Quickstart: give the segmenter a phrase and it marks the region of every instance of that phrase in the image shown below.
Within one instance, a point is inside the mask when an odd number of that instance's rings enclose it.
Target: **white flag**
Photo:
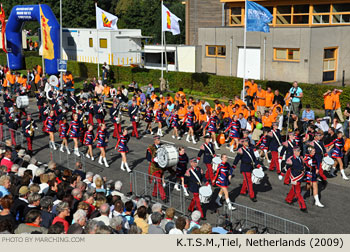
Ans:
[[[118,17],[111,14],[101,9],[96,5],[96,28],[100,30],[118,30],[117,24],[118,18]]]
[[[172,32],[173,35],[176,35],[180,34],[180,28],[179,21],[183,21],[168,10],[170,9],[166,8],[162,3],[162,19],[163,21],[162,26],[162,30],[163,32],[166,31]]]

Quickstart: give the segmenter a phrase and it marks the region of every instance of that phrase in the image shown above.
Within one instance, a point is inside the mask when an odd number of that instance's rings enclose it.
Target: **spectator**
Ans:
[[[11,186],[11,180],[10,176],[6,175],[2,175],[0,178],[0,198],[4,197],[5,196],[10,194],[9,190]]]
[[[208,223],[204,223],[200,228],[200,230],[199,228],[201,234],[211,234],[212,232],[212,226]]]
[[[201,212],[197,210],[196,210],[192,212],[191,216],[191,220],[189,228],[187,231],[188,233],[192,233],[190,232],[195,228],[199,228],[201,227],[199,223],[199,221],[201,217]]]
[[[92,219],[98,222],[102,222],[104,225],[109,226],[110,222],[110,220],[108,216],[109,216],[110,210],[110,206],[106,203],[105,203],[101,205],[99,209],[101,215],[99,217]]]
[[[44,196],[40,201],[41,213],[42,221],[40,226],[47,228],[49,228],[51,225],[55,217],[56,216],[52,213],[51,212],[53,206],[53,202],[52,197],[48,196]]]
[[[185,228],[186,226],[186,220],[185,218],[180,216],[180,218],[179,216],[175,222],[175,228],[171,229],[169,232],[169,234],[187,234],[187,232]]]
[[[334,102],[334,112],[337,114],[340,121],[341,122],[343,123],[344,121],[341,108],[340,100],[339,98],[343,91],[343,90],[338,89],[334,89],[332,93],[332,97]]]
[[[122,215],[126,218],[130,226],[131,225],[134,223],[134,218],[132,213],[133,207],[133,202],[131,201],[127,201],[125,204],[125,211]]]
[[[301,105],[301,99],[303,96],[303,92],[301,88],[299,87],[298,86],[298,82],[294,81],[293,84],[293,85],[289,91],[289,95],[292,99],[292,108],[295,114],[299,117]]]
[[[72,174],[75,175],[76,175],[80,176],[82,181],[85,180],[86,176],[86,174],[83,170],[83,166],[81,162],[79,161],[77,161],[75,167],[75,169]]]
[[[334,115],[334,111],[335,103],[332,94],[331,90],[328,90],[327,92],[323,94],[324,102],[325,116],[330,116],[333,121]]]
[[[3,165],[7,167],[7,172],[10,172],[11,170],[11,166],[12,168],[13,162],[11,160],[12,154],[10,150],[6,150],[4,157],[1,161],[0,163],[1,167]]]
[[[13,200],[12,195],[6,195],[0,199],[0,206],[2,209],[2,211],[0,213],[0,222],[7,220],[9,221],[11,226],[9,231],[11,232],[12,234],[17,225],[17,223],[14,217],[11,213],[10,210],[13,204]]]
[[[29,195],[28,196],[28,205],[25,207],[23,211],[23,215],[26,216],[29,211],[34,209],[38,210],[42,210],[40,208],[40,203],[41,197],[39,193],[31,191]],[[29,189],[30,191],[30,188]]]
[[[147,214],[147,210],[145,206],[140,206],[137,210],[137,217],[135,219],[135,224],[142,230],[142,234],[148,234],[148,231],[149,225],[146,220]]]
[[[41,227],[40,224],[42,220],[40,211],[36,209],[32,209],[25,217],[25,223],[20,224],[17,228],[14,233],[17,234],[21,234],[25,233],[29,234],[34,233],[47,234],[48,230],[44,227]]]
[[[213,228],[212,227],[212,232],[214,233],[223,234],[227,234],[228,232],[228,230],[226,228],[226,218],[223,216],[219,216],[217,222],[217,226]]]
[[[304,122],[303,125],[303,126],[305,132],[307,127],[310,123],[311,122],[315,120],[315,115],[313,110],[311,110],[310,104],[307,104],[305,109],[302,114],[302,119],[300,119]]]
[[[154,91],[154,88],[152,83],[149,83],[146,91],[146,96],[150,97],[152,92]]]
[[[119,181],[116,181],[114,185],[114,189],[111,193],[112,196],[120,196],[121,200],[125,203],[128,199],[124,194],[124,193],[121,192],[122,186],[123,185],[121,181],[117,180]]]
[[[165,225],[166,227],[167,223],[172,222],[174,223],[175,211],[175,209],[171,207],[169,208],[167,208],[165,212],[165,218],[162,220],[160,225],[163,230],[165,231]]]
[[[67,232],[67,234],[83,234],[84,232],[84,228],[86,224],[86,213],[84,210],[80,209],[76,211],[73,216],[73,220],[74,224],[72,224],[69,228]]]
[[[60,202],[57,206],[56,210],[58,214],[54,219],[52,223],[53,225],[58,222],[61,222],[64,226],[64,232],[67,233],[69,226],[69,224],[66,219],[70,214],[70,210],[69,205],[67,202]]]
[[[29,194],[29,190],[27,186],[21,186],[19,190],[18,197],[18,198],[14,200],[14,202],[11,208],[11,212],[14,217],[15,215],[16,221],[21,222],[23,222],[25,216],[23,213],[28,204],[28,200],[27,199]]]
[[[153,224],[149,225],[148,232],[150,234],[165,234],[165,233],[161,227],[159,226],[162,218],[160,213],[158,212],[153,212],[151,216],[151,219],[152,223]]]
[[[117,216],[110,219],[110,226],[112,230],[113,233],[116,234],[125,234],[123,227],[123,220],[122,216]]]
[[[162,215],[162,204],[158,203],[156,203],[152,205],[152,213],[148,218],[148,224],[152,224],[152,222],[151,217],[153,213],[158,212]]]

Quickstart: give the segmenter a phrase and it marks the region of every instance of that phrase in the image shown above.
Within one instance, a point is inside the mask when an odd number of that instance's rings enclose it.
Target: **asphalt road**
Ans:
[[[231,201],[246,206],[305,225],[310,229],[310,233],[350,233],[350,215],[347,213],[350,205],[350,182],[342,180],[340,175],[334,178],[328,180],[328,186],[320,192],[321,202],[326,206],[323,208],[316,207],[312,197],[306,199],[306,204],[308,209],[308,213],[302,213],[299,209],[297,202],[292,205],[285,204],[284,199],[289,191],[290,186],[283,185],[282,181],[278,180],[276,172],[265,171],[264,185],[254,186],[257,196],[258,202],[254,203],[247,197],[239,196],[239,192],[242,182],[242,178],[238,168],[234,172],[235,177],[231,181],[229,189]],[[107,150],[107,157],[110,167],[106,168],[97,163],[99,152],[97,148],[94,149],[95,161],[86,160],[86,171],[92,171],[113,180],[120,180],[124,183],[123,190],[125,193],[130,191],[130,175],[126,172],[120,170],[120,165],[121,159],[119,153],[113,149],[117,141],[111,138]],[[140,139],[132,138],[128,144],[130,151],[127,156],[130,168],[139,171],[147,173],[148,165],[145,155],[147,147],[152,144],[153,140],[151,135],[146,135]],[[37,130],[35,135],[34,144],[34,151],[36,158],[40,161],[47,162],[51,156],[48,146],[48,136],[43,135],[40,130]],[[177,146],[185,146],[187,155],[191,158],[197,156],[201,142],[196,144],[188,143],[184,139],[178,140],[172,139],[170,135],[166,135],[160,139],[163,143],[174,144]],[[225,212],[222,206],[218,210],[214,204],[209,204],[209,209],[207,212],[207,221],[215,225],[217,216]],[[216,152],[220,154],[226,153],[229,157],[229,162],[232,164],[235,155],[229,152],[224,145]],[[26,110],[33,113],[34,119],[37,119],[37,109],[35,100],[31,99],[31,106]],[[108,128],[112,135],[113,128],[107,116]],[[131,125],[125,116],[124,117],[124,124],[131,129]],[[218,189],[214,189],[213,198],[212,202],[218,193]],[[139,128],[139,132],[143,132],[145,124],[143,123]],[[205,169],[204,163],[200,162],[199,166]],[[85,146],[79,149],[85,152]],[[76,159],[71,153],[71,160]],[[190,198],[186,200],[187,208]],[[56,141],[60,142],[57,134]],[[72,140],[68,145],[73,146]],[[346,169],[346,173],[349,174],[349,169]],[[41,128],[41,123],[39,123],[39,129]]]

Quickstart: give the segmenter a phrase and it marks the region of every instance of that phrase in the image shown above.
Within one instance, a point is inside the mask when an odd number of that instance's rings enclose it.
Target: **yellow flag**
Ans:
[[[50,60],[54,59],[54,46],[50,35],[51,27],[48,25],[49,19],[46,18],[42,10],[41,5],[40,8],[40,22],[41,26],[42,42],[43,55],[44,59],[46,59]]]

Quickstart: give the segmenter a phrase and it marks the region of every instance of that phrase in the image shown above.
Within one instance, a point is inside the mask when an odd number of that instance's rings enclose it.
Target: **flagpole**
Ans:
[[[164,75],[163,70],[163,66],[164,50],[164,40],[163,23],[163,0],[161,0],[161,79],[163,79]]]
[[[247,34],[247,13],[248,15],[247,8],[247,0],[245,0],[245,10],[244,27],[244,68],[243,81],[242,100],[245,101],[244,93],[245,91],[246,72],[246,52]]]
[[[166,42],[166,37],[164,33],[164,46],[165,54],[164,52],[165,57],[166,71],[166,73],[168,73],[168,69],[167,56],[167,52],[166,45],[167,47]]]
[[[97,15],[96,17],[96,25],[97,39],[96,43],[97,49],[97,63],[98,73],[98,77],[97,81],[99,80],[100,76],[99,60],[99,37],[98,28],[98,24]],[[97,2],[95,2],[95,9],[97,12]]]
[[[44,41],[42,26],[42,19],[40,16],[40,24],[41,34],[41,38],[42,42],[41,40],[42,56],[42,65],[43,75],[45,74],[45,70],[44,57],[44,50],[43,39]],[[39,9],[42,13],[41,5],[40,3],[39,5]]]

